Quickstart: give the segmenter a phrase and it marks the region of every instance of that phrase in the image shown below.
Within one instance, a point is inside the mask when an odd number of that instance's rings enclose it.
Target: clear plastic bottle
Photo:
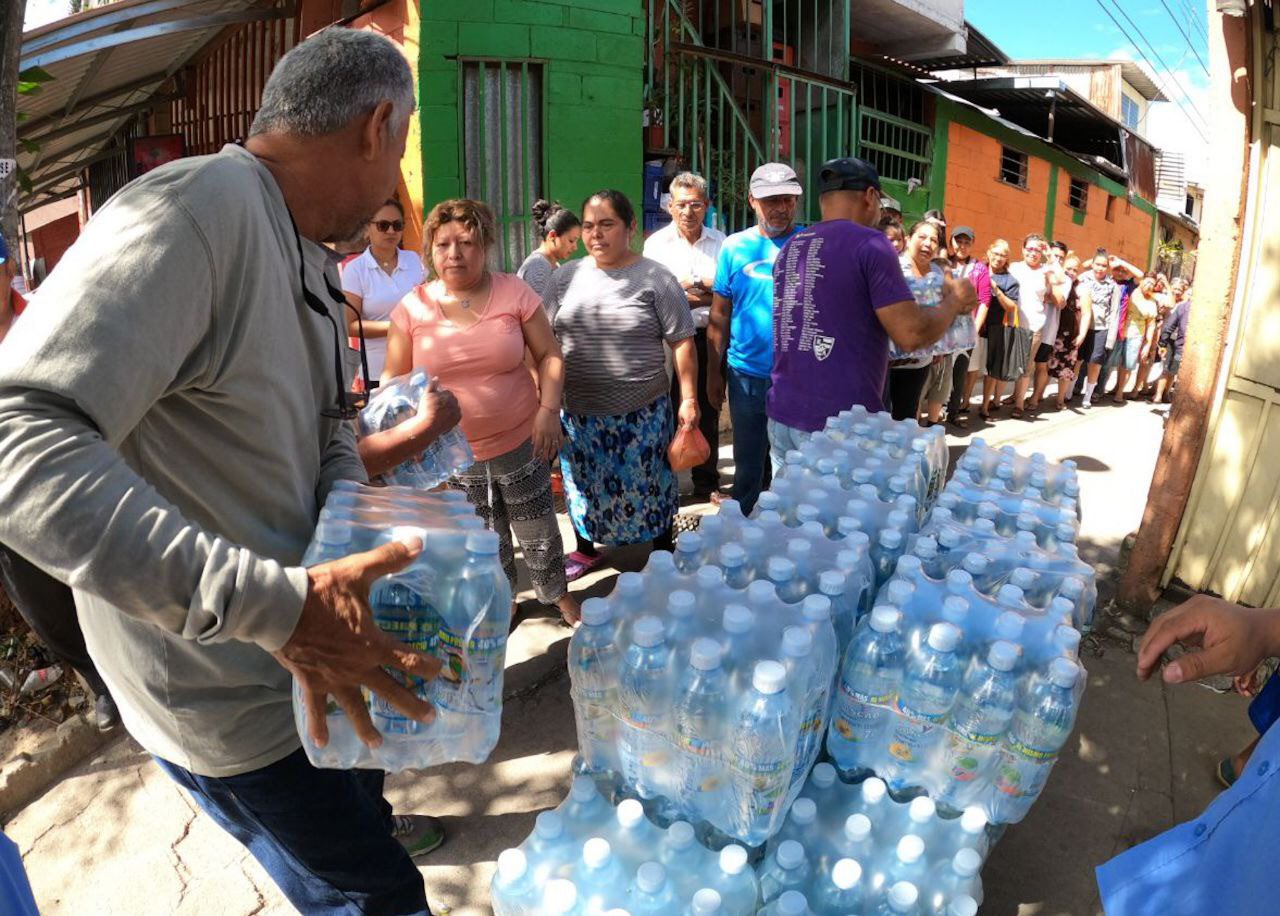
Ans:
[[[791,781],[794,786],[801,785],[821,749],[830,679],[815,657],[813,638],[806,627],[792,626],[783,631],[781,660],[787,671],[788,692],[795,707],[793,713],[799,724]]]
[[[689,822],[680,820],[671,823],[664,833],[658,853],[658,861],[665,867],[680,899],[687,899],[697,889],[703,885],[712,854],[698,843],[695,830]]]
[[[766,574],[769,580],[775,585],[779,599],[788,604],[795,604],[804,598],[804,587],[797,577],[795,563],[786,557],[776,556],[770,558],[767,563]]]
[[[943,742],[937,771],[942,780],[936,794],[938,803],[951,810],[961,810],[975,801],[989,778],[999,751],[999,742],[1009,727],[1017,701],[1018,682],[1015,669],[1018,662],[1018,646],[1007,641],[999,640],[991,644],[985,657],[975,657],[967,672],[951,718],[950,731]]]
[[[891,886],[883,901],[874,911],[874,916],[916,916],[919,912],[918,905],[919,891],[915,885],[907,881],[902,881]]]
[[[609,833],[609,838],[619,857],[625,862],[636,863],[650,859],[662,840],[663,832],[646,818],[643,805],[637,799],[625,799],[617,805],[612,829]],[[625,887],[625,880],[621,886]]]
[[[704,562],[704,548],[702,535],[695,531],[685,531],[679,535],[674,554],[674,560],[677,569],[686,574],[691,574]]]
[[[722,649],[714,639],[701,638],[694,641],[690,650],[690,663],[677,688],[672,712],[674,741],[678,752],[678,787],[675,799],[693,820],[716,822],[721,819],[724,800],[722,764],[728,722],[725,714],[726,676],[721,664]]]
[[[878,777],[873,776],[866,779],[859,785],[856,812],[866,815],[873,824],[885,824],[890,820],[895,805],[888,797],[887,786],[883,780]]]
[[[794,752],[795,721],[786,685],[786,670],[780,662],[770,660],[757,663],[752,674],[752,689],[733,723],[730,736],[730,756],[732,762],[730,820],[736,828],[731,832],[753,846],[761,844],[775,829],[790,785]]]
[[[572,634],[568,653],[568,665],[580,753],[575,761],[574,771],[604,778],[616,767],[616,726],[614,715],[617,697],[617,676],[619,661],[619,649],[615,641],[615,630],[611,604],[604,599],[590,598],[582,603],[582,625]]]
[[[583,844],[582,856],[573,871],[573,881],[578,893],[578,905],[586,912],[600,912],[616,905],[622,906],[626,904],[625,890],[627,886],[626,871],[613,851],[610,842],[600,837],[592,837]]]
[[[964,661],[956,651],[961,634],[958,628],[948,623],[939,623],[930,628],[926,644],[906,659],[904,678],[895,709],[897,717],[891,728],[887,757],[882,774],[892,794],[922,783],[933,752],[946,734],[942,725],[954,705],[964,673]]]
[[[591,836],[598,836],[606,829],[613,817],[612,807],[608,803],[599,793],[596,785],[589,775],[580,775],[573,778],[569,794],[560,810],[563,819],[565,832],[574,839],[584,839]]]
[[[973,898],[965,894],[961,894],[951,899],[945,911],[946,916],[977,916],[979,906],[977,901]]]
[[[541,906],[541,912],[550,916],[580,916],[584,911],[579,905],[579,897],[578,888],[571,879],[556,879],[548,882],[544,889]]]
[[[676,662],[683,663],[681,656],[692,638],[697,625],[695,618],[698,603],[696,595],[689,590],[677,589],[669,594],[666,604],[666,642],[676,656]]]
[[[669,763],[668,745],[665,736],[671,701],[668,671],[670,653],[666,643],[663,621],[656,617],[643,615],[632,626],[632,643],[626,650],[619,672],[618,694],[620,767],[625,785],[633,788],[642,798],[649,799],[664,795],[663,775]]]
[[[740,604],[728,604],[722,613],[722,628],[718,638],[723,650],[722,665],[735,690],[746,689],[751,675],[752,639],[755,618],[750,608]],[[758,583],[752,583],[753,588]]]
[[[700,888],[691,897],[689,906],[685,911],[685,916],[721,916],[724,912],[721,895],[717,890],[710,888]]]
[[[978,904],[983,899],[979,873],[983,859],[975,850],[966,848],[958,851],[951,858],[940,861],[932,869],[929,877],[927,899],[922,902],[924,911],[929,914],[944,914],[949,901],[961,895],[971,896]]]
[[[813,911],[809,908],[806,896],[800,890],[788,890],[782,894],[772,903],[760,910],[761,916],[810,916]]]
[[[817,831],[817,807],[811,798],[799,797],[792,805],[781,828],[766,844],[766,857],[776,852],[778,845],[787,840],[795,840],[803,845],[814,841]]]
[[[719,562],[724,571],[725,582],[731,589],[745,589],[750,583],[753,577],[748,562],[747,552],[741,543],[731,542],[721,547],[719,553]]]
[[[628,892],[628,907],[633,916],[668,916],[675,911],[677,895],[668,877],[666,867],[655,861],[649,861],[639,865]]]
[[[821,879],[815,882],[815,891],[809,895],[813,898],[812,906],[813,912],[819,916],[847,916],[852,913],[860,913],[864,903],[864,894],[862,884],[862,866],[857,860],[844,858],[837,861]]]
[[[856,597],[848,593],[848,574],[840,569],[827,569],[818,575],[818,591],[831,602],[832,622],[840,645],[847,646],[852,637],[853,630],[858,616],[858,610]]]
[[[874,609],[866,622],[858,628],[845,656],[838,695],[833,711],[826,747],[841,775],[849,782],[877,767],[883,737],[893,715],[890,705],[896,698],[903,679],[904,643],[899,630],[902,613],[890,606],[881,606]]]
[[[720,894],[723,912],[728,916],[754,916],[758,906],[759,888],[755,871],[749,867],[747,850],[740,845],[730,844],[721,850],[716,861],[716,867],[706,883]]]
[[[998,769],[996,784],[998,805],[995,819],[1004,823],[1016,823],[1022,819],[1043,788],[1060,749],[1070,736],[1078,709],[1078,703],[1074,689],[1081,671],[1078,664],[1066,658],[1055,658],[1050,664],[1047,677],[1034,677],[1023,692],[1003,746],[1004,751]]]
[[[875,852],[875,844],[872,837],[873,827],[871,818],[862,813],[854,813],[846,818],[839,833],[834,837],[834,841],[820,858],[819,863],[823,871],[829,872],[836,862],[842,859],[854,859],[861,863],[871,862]]]
[[[541,886],[552,876],[575,860],[577,853],[577,847],[564,827],[562,815],[556,811],[543,811],[536,817],[534,830],[521,846],[536,883]]]
[[[507,849],[498,856],[496,872],[491,887],[491,902],[495,916],[525,916],[536,911],[540,896],[524,852],[518,849]]]
[[[767,860],[760,873],[761,902],[768,904],[789,890],[803,891],[809,885],[811,874],[811,867],[803,845],[793,840],[787,840],[780,844],[774,854]]]

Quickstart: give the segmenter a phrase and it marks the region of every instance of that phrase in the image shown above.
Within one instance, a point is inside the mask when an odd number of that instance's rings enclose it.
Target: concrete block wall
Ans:
[[[1009,240],[1013,258],[1020,258],[1021,239],[1032,232],[1065,241],[1077,253],[1087,257],[1100,246],[1144,268],[1151,257],[1155,219],[1154,206],[1143,200],[1129,200],[1123,187],[1051,147],[988,120],[987,130],[979,113],[964,112],[966,122],[947,120],[945,154],[933,167],[945,169],[942,206],[950,225],[968,225],[974,228],[980,253],[997,237]],[[1025,151],[1028,157],[1028,178],[1025,190],[1000,181],[1001,150],[1005,145]],[[1070,178],[1082,178],[1089,183],[1087,204],[1083,216],[1068,205]],[[1107,219],[1107,198],[1112,197],[1111,219]],[[948,113],[940,109],[938,117],[946,119]]]
[[[425,208],[465,192],[459,119],[472,113],[460,113],[459,58],[541,60],[544,66],[543,193],[577,212],[584,197],[603,187],[618,187],[639,204],[642,180],[642,114],[645,13],[641,0],[422,0],[420,83]]]

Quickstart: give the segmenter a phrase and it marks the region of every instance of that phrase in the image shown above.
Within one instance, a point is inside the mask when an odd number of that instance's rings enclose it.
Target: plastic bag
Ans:
[[[710,454],[710,445],[697,427],[682,427],[677,430],[668,450],[668,459],[672,470],[679,471],[695,467],[707,460]]]

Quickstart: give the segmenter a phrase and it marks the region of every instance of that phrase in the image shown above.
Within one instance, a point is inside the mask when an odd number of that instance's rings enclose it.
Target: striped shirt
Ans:
[[[657,262],[643,257],[628,267],[601,269],[588,257],[563,263],[551,276],[543,302],[560,343],[565,359],[564,406],[569,413],[605,416],[621,415],[648,405],[669,390],[663,342],[674,344],[693,336],[695,330],[685,292],[670,271]]]

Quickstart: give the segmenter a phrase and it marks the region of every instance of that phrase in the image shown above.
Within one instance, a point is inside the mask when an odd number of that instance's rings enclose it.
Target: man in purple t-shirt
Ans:
[[[817,178],[823,222],[795,234],[781,251],[774,266],[774,358],[767,407],[771,462],[777,474],[787,450],[798,447],[814,432],[823,429],[827,418],[857,403],[875,411],[882,409],[890,339],[907,352],[925,347],[940,338],[956,316],[977,306],[972,284],[947,274],[941,303],[936,307],[919,307],[905,281],[896,251],[875,227],[881,212],[880,178],[872,165],[855,157],[825,162]]]

